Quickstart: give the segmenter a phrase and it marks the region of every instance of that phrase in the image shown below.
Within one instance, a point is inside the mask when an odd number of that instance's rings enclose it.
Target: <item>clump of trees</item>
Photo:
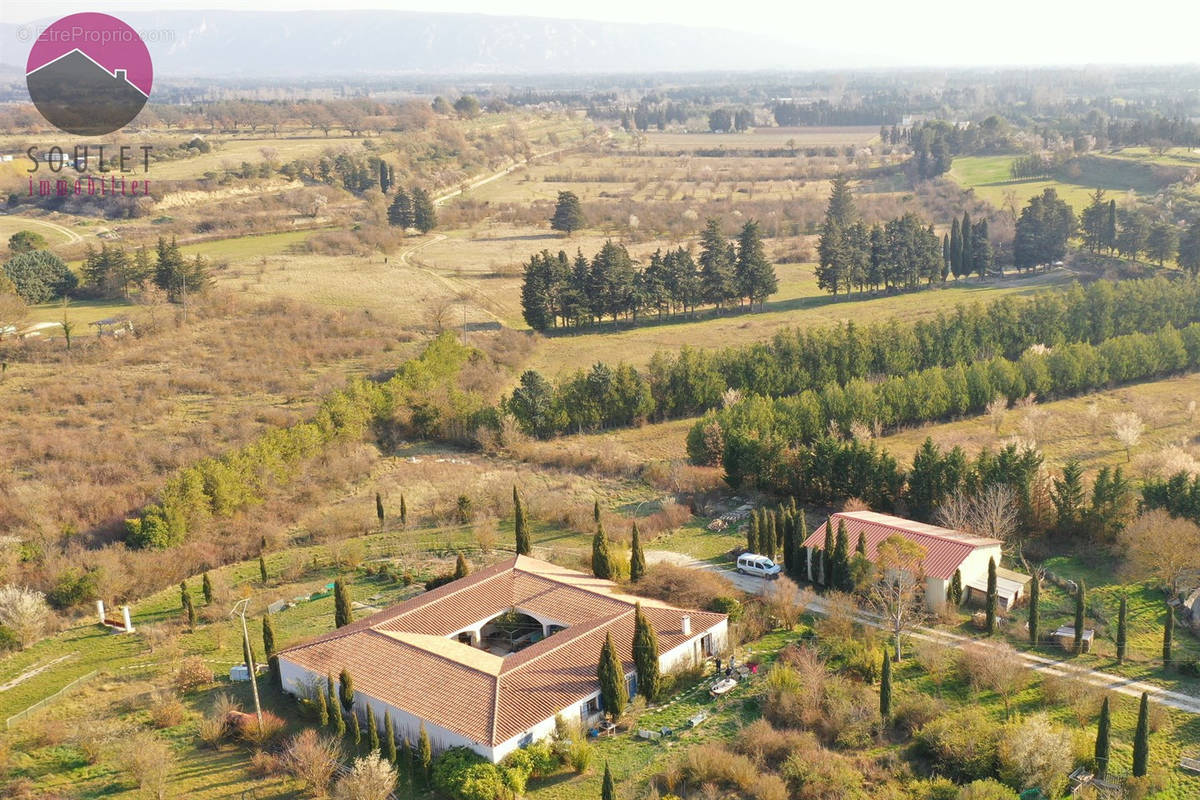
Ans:
[[[54,299],[67,297],[79,284],[76,276],[57,255],[47,250],[21,250],[6,261],[4,265],[3,274],[12,284],[17,295],[26,303],[30,305],[48,302]]]
[[[1014,266],[1019,270],[1031,269],[1061,260],[1065,257],[1067,242],[1076,231],[1077,219],[1069,204],[1059,198],[1054,188],[1046,188],[1041,195],[1033,197],[1022,211],[1017,221],[1013,246]]]
[[[174,238],[169,242],[159,236],[153,258],[145,246],[129,254],[123,247],[102,244],[99,250],[88,245],[81,270],[84,280],[84,289],[94,295],[105,297],[127,297],[131,289],[154,286],[164,291],[171,302],[181,302],[191,295],[205,291],[211,284],[208,263],[199,253],[190,259],[183,256]]]
[[[608,317],[614,322],[624,317],[636,324],[640,314],[652,313],[660,317],[693,312],[700,306],[710,304],[720,308],[736,302],[762,305],[779,288],[774,268],[765,256],[759,224],[749,220],[742,228],[734,244],[722,234],[718,222],[710,219],[702,236],[698,259],[689,249],[679,248],[665,252],[656,251],[644,267],[632,258],[624,245],[608,241],[590,260],[580,252],[571,260],[564,250],[553,256],[547,249],[531,257],[524,269],[522,308],[525,321],[535,330],[584,327]]]
[[[428,193],[424,188],[417,186],[409,192],[402,187],[398,187],[392,201],[389,205],[387,215],[389,224],[402,229],[415,228],[424,234],[434,229],[437,225],[436,207]]]

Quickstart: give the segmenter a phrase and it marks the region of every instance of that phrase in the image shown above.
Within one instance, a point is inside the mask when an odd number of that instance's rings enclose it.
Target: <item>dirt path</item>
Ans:
[[[1098,688],[1132,697],[1139,697],[1144,692],[1155,702],[1174,709],[1200,715],[1200,697],[1167,689],[1142,681],[1093,669],[1076,667],[1064,659],[1055,659],[1031,653],[1021,652],[1021,657],[1031,669],[1051,675],[1068,677],[1083,681]],[[707,569],[720,573],[741,590],[758,595],[762,595],[771,583],[761,578],[741,574],[732,569],[701,561],[681,553],[669,551],[646,551],[647,563],[667,562],[699,569]],[[971,642],[990,648],[996,645],[959,634],[923,627],[907,633],[909,638],[940,643],[950,647],[960,647]],[[883,629],[885,625],[879,616],[860,610],[856,616],[860,623]],[[807,610],[819,614],[827,613],[828,605],[824,598],[815,595],[808,600]]]
[[[58,224],[38,219],[21,216],[13,218],[19,218],[23,223],[28,223],[34,225],[40,225],[51,229],[67,237],[65,244],[71,244],[83,241],[83,237],[70,229]]]

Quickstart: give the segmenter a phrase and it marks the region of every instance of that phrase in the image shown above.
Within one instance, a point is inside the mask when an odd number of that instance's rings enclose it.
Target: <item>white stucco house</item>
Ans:
[[[831,524],[835,532],[843,523],[846,527],[849,549],[853,553],[861,535],[869,559],[875,562],[879,545],[890,536],[898,535],[920,546],[924,554],[922,562],[914,567],[924,578],[926,604],[933,609],[945,602],[954,574],[959,571],[963,589],[964,601],[978,602],[986,597],[989,561],[994,560],[997,566],[997,595],[999,608],[1011,609],[1025,597],[1029,576],[1001,567],[1001,541],[890,515],[868,511],[836,512],[805,540],[807,577],[814,582],[821,582],[820,554],[825,545],[826,531]]]
[[[513,750],[552,734],[557,716],[589,724],[601,716],[597,664],[606,634],[611,636],[624,662],[631,692],[637,687],[632,654],[635,603],[639,603],[658,633],[661,669],[666,672],[723,652],[727,637],[726,615],[680,609],[658,601],[624,595],[616,584],[532,558],[517,556],[326,634],[288,648],[278,653],[283,689],[296,696],[308,696],[331,675],[336,682],[343,667],[353,676],[356,712],[362,721],[371,707],[382,732],[385,713],[391,716],[398,739],[416,742],[423,723],[435,752],[463,745],[496,763]]]

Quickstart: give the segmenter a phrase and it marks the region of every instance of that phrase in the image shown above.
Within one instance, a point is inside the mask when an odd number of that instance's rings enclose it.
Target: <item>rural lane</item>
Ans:
[[[1144,691],[1152,701],[1171,708],[1193,714],[1200,714],[1200,697],[1167,689],[1142,681],[1097,670],[1076,667],[1064,660],[1058,660],[1031,653],[1017,651],[1030,668],[1045,674],[1068,677],[1085,682],[1095,687],[1133,697],[1139,697]],[[671,551],[646,551],[647,563],[666,561],[684,566],[714,571],[729,579],[736,587],[750,594],[762,595],[771,583],[759,577],[740,574],[733,569],[719,566]],[[906,634],[913,639],[936,642],[951,647],[960,647],[969,643],[976,643],[985,647],[995,646],[985,641],[936,629],[921,627]],[[827,613],[828,605],[824,598],[813,594],[807,601],[806,610],[820,614]],[[860,610],[856,615],[857,622],[882,629],[886,627],[880,617]]]

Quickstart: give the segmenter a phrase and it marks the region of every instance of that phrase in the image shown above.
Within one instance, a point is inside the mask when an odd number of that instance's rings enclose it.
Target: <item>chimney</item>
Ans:
[[[122,69],[115,69],[115,76],[116,80],[121,81],[127,81],[126,74],[126,70]]]
[[[691,621],[690,615],[683,615],[681,622],[681,633],[685,636],[690,636],[692,632]]]
[[[130,609],[128,605],[125,605],[121,607],[123,615],[124,629],[126,633],[132,633],[134,630],[131,620]]]
[[[101,625],[105,624],[105,605],[103,600],[97,600],[96,605],[99,621]]]

